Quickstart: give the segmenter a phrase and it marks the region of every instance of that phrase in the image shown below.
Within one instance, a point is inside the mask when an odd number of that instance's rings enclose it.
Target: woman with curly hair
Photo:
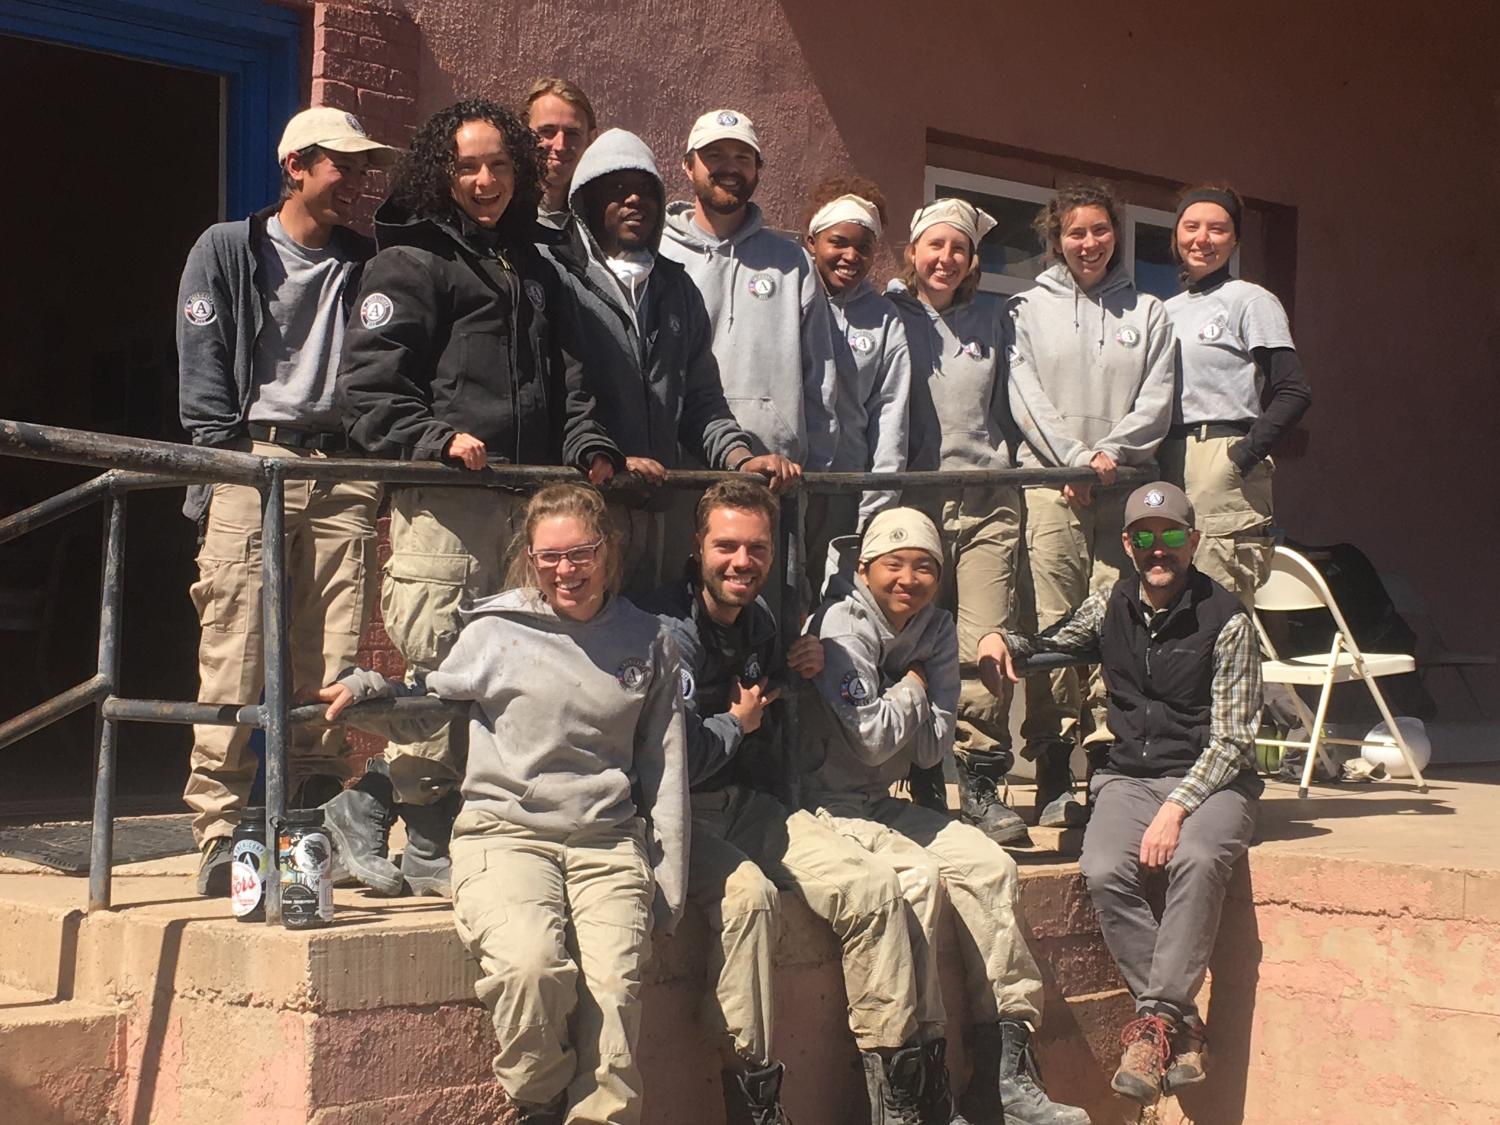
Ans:
[[[510,111],[491,101],[471,98],[439,111],[421,127],[396,173],[392,194],[376,213],[377,252],[362,276],[358,318],[349,326],[338,381],[338,396],[351,443],[374,456],[446,462],[474,472],[493,462],[576,466],[600,483],[623,461],[596,417],[568,341],[577,338],[577,307],[532,242],[543,164],[535,136]],[[390,545],[380,601],[385,627],[412,675],[432,670],[443,660],[458,634],[460,604],[502,590],[502,558],[516,528],[525,497],[499,489],[422,485],[393,488],[390,495]],[[399,895],[407,884],[417,893],[447,894],[450,886],[449,839],[461,773],[445,731],[430,740],[388,747],[361,781],[326,805],[328,824],[350,873],[379,894]],[[387,834],[397,812],[407,823],[408,841],[399,870],[388,858]]]
[[[1017,458],[1022,466],[1091,468],[1099,485],[1113,485],[1118,467],[1150,464],[1170,424],[1174,386],[1175,337],[1161,301],[1137,290],[1118,247],[1119,207],[1107,185],[1085,183],[1062,187],[1040,211],[1034,226],[1053,263],[1038,278],[1038,285],[1013,299],[1014,341],[1008,397],[1023,439]],[[1045,630],[1083,602],[1091,589],[1108,587],[1135,572],[1123,546],[1124,493],[1095,492],[1092,483],[1026,489],[1026,543],[1038,628]],[[1069,759],[1080,738],[1105,737],[1103,683],[1095,670],[1085,700],[1077,669],[1027,678],[1023,754],[1036,762],[1038,822],[1051,826],[1079,822],[1084,811],[1073,799]]]
[[[453,830],[454,916],[460,938],[480,963],[477,994],[490,1012],[498,1043],[492,1069],[527,1125],[634,1125],[642,1119],[642,1081],[634,1056],[639,1033],[642,978],[653,928],[671,930],[684,900],[689,827],[683,708],[676,649],[659,620],[618,596],[621,565],[618,538],[601,495],[586,484],[561,484],[539,490],[526,507],[511,573],[513,589],[473,604],[443,663],[413,686],[388,680],[374,671],[356,670],[322,691],[331,721],[351,702],[424,693],[471,702],[462,812]]]
[[[1238,245],[1243,206],[1239,196],[1229,187],[1204,186],[1185,191],[1178,205],[1172,247],[1186,288],[1165,303],[1181,347],[1182,374],[1173,426],[1160,451],[1164,477],[1183,487],[1193,505],[1203,537],[1193,563],[1253,608],[1255,591],[1268,573],[1274,546],[1268,531],[1273,517],[1271,452],[1306,412],[1312,398],[1293,342],[1286,313],[1277,297],[1264,287],[1230,276],[1230,261]]]

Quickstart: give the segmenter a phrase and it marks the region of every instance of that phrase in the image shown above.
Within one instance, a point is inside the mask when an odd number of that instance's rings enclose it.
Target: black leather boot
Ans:
[[[386,764],[382,758],[371,758],[366,765],[366,772],[354,786],[343,790],[323,805],[324,820],[335,845],[337,861],[349,874],[380,895],[394,897],[402,894],[404,887],[401,871],[389,860],[389,834],[396,815],[394,795]]]
[[[780,1104],[779,1097],[785,1067],[777,1061],[764,1068],[741,1071],[725,1070],[721,1072],[727,1125],[792,1125]]]
[[[1021,844],[1030,840],[1024,820],[1001,800],[999,786],[1004,781],[1005,771],[1000,761],[986,761],[987,755],[955,755],[957,782],[960,801],[959,814],[962,820],[979,828],[997,844]]]
[[[861,1059],[869,1102],[871,1125],[924,1125],[920,1102],[925,1066],[922,1048],[918,1046],[903,1049],[895,1053],[888,1062],[877,1052],[862,1052]]]
[[[402,855],[400,871],[414,894],[452,898],[450,846],[453,826],[462,805],[462,795],[454,789],[431,805],[400,804],[397,809],[407,829],[407,843]]]

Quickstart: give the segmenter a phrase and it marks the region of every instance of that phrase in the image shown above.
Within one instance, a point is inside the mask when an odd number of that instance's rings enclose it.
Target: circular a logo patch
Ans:
[[[848,342],[852,350],[859,355],[868,355],[874,351],[876,346],[876,340],[872,333],[861,331],[856,331],[849,334]]]
[[[367,329],[377,329],[390,321],[394,310],[393,302],[384,293],[376,292],[366,296],[360,305],[360,316],[363,326]]]
[[[762,300],[768,299],[774,294],[776,287],[775,277],[768,273],[758,273],[749,280],[748,287],[752,296]]]
[[[961,349],[964,354],[975,360],[979,360],[983,358],[984,347],[982,343],[977,339],[963,342]]]
[[[196,292],[189,296],[184,305],[184,317],[192,325],[201,327],[211,324],[216,320],[217,314],[215,305],[210,294],[206,292]]]
[[[679,676],[682,695],[685,700],[691,700],[696,690],[695,680],[691,671],[685,667],[679,668]]]
[[[545,308],[546,297],[544,288],[540,282],[529,278],[524,285],[526,295],[535,309],[540,312]]]
[[[731,127],[739,124],[740,119],[734,112],[728,111],[722,111],[717,116],[716,123],[721,126]]]
[[[1165,502],[1165,496],[1161,491],[1153,489],[1147,493],[1143,499],[1144,505],[1148,507],[1161,507]]]
[[[891,541],[897,543],[905,541],[908,533],[905,528],[898,527],[891,530],[890,535]]]
[[[346,123],[352,131],[361,136],[367,135],[365,130],[357,118],[351,113],[346,113],[345,116]]]
[[[744,667],[742,680],[752,684],[757,683],[763,678],[763,669],[757,657],[752,656],[747,661]]]
[[[840,684],[840,694],[846,702],[856,705],[860,705],[868,701],[870,697],[870,688],[863,678],[853,671],[843,677]]]
[[[1224,327],[1218,320],[1204,325],[1200,330],[1198,334],[1200,340],[1206,342],[1214,342],[1221,338],[1224,331]]]
[[[668,319],[668,329],[673,336],[680,336],[682,332],[682,323],[680,317],[675,313],[670,313]]]
[[[1140,333],[1137,329],[1131,326],[1122,326],[1117,332],[1115,337],[1117,342],[1125,347],[1134,347],[1139,343],[1141,338]]]
[[[628,658],[619,665],[616,675],[617,680],[624,689],[633,691],[641,688],[645,683],[648,673],[648,665],[644,660],[637,658]]]

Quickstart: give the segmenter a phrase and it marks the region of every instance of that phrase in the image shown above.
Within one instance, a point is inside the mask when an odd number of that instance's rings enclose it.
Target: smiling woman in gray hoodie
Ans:
[[[352,701],[423,693],[472,702],[463,808],[454,826],[452,848],[455,921],[461,938],[481,965],[476,994],[490,1008],[498,1042],[494,1073],[530,1125],[560,1125],[565,1120],[630,1124],[641,1121],[642,1085],[634,1054],[640,1023],[641,970],[648,956],[654,901],[656,927],[671,930],[683,903],[688,842],[687,779],[677,651],[657,619],[617,596],[620,562],[613,526],[600,493],[584,485],[545,487],[527,505],[525,549],[511,569],[516,588],[476,603],[447,658],[419,684],[409,686],[361,669],[324,690],[330,720]]]
[[[1024,438],[1018,457],[1022,466],[1092,467],[1100,484],[1112,485],[1118,466],[1149,464],[1170,425],[1175,383],[1176,340],[1162,302],[1137,291],[1118,248],[1118,205],[1104,184],[1062,187],[1037,216],[1036,229],[1054,261],[1034,287],[1013,299],[1014,343],[1011,353],[1009,395],[1012,412]],[[1026,489],[1026,543],[1039,628],[1045,629],[1082,603],[1092,587],[1110,586],[1133,571],[1121,546],[1124,494],[1094,493],[1092,485]],[[1079,736],[1104,730],[1102,686],[1096,673],[1089,691],[1090,710],[1082,708],[1077,671],[1067,670],[1026,680],[1025,755],[1038,761],[1038,818],[1049,825],[1068,821],[1071,786],[1067,760]]]

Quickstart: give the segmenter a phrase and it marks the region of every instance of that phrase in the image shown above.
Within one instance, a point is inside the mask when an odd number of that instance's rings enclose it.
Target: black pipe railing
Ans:
[[[96,759],[88,910],[107,909],[112,901],[113,818],[118,724],[125,721],[182,724],[241,725],[265,731],[267,837],[274,840],[285,810],[286,752],[294,726],[325,725],[323,704],[293,706],[290,696],[284,492],[288,480],[365,480],[386,484],[441,484],[465,487],[527,487],[581,479],[575,470],[562,467],[494,465],[476,472],[436,463],[362,459],[282,458],[83,431],[0,419],[0,455],[102,468],[102,475],[0,520],[0,544],[100,502],[106,503],[97,675],[0,724],[1,749],[84,707],[96,706]],[[222,482],[241,483],[262,492],[262,608],[266,672],[262,703],[248,705],[137,699],[119,696],[126,496],[134,490]],[[1091,469],[1029,469],[805,474],[801,491],[844,492],[892,488],[951,491],[970,486],[1056,486],[1097,480]],[[778,559],[780,624],[785,638],[798,634],[803,564],[800,496],[795,492],[782,497]],[[339,721],[392,714],[462,717],[469,706],[435,699],[412,698],[356,704]],[[783,696],[784,797],[795,806],[799,795],[791,741],[797,728],[796,692]],[[735,474],[708,470],[671,470],[666,487],[700,491]],[[629,504],[643,499],[652,489],[633,474],[619,474],[603,488],[612,500]],[[267,888],[267,923],[280,921],[279,879],[271,878]],[[1147,480],[1141,470],[1121,469],[1116,488]],[[1051,658],[1032,663],[1037,669],[1069,663]]]

